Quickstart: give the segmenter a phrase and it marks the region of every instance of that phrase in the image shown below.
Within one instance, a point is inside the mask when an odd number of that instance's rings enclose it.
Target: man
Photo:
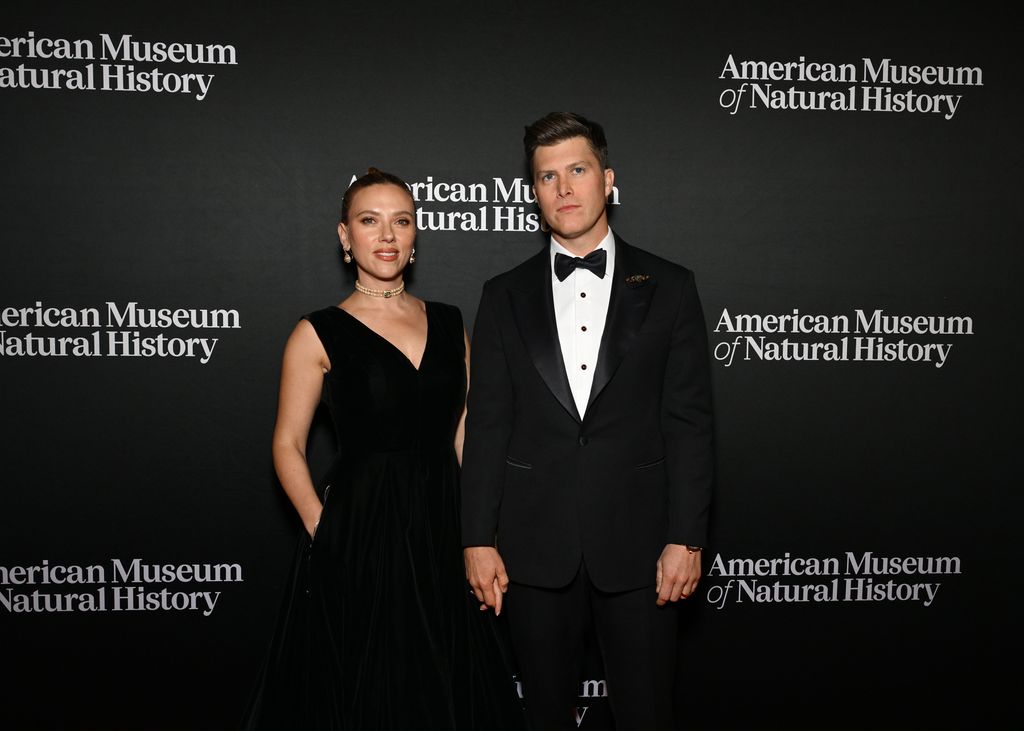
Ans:
[[[585,632],[592,626],[603,660],[612,712],[618,731],[653,731],[672,728],[672,697],[677,639],[677,602],[694,594],[701,574],[701,547],[705,545],[712,478],[712,418],[706,328],[691,271],[631,246],[609,230],[606,207],[614,182],[601,126],[574,113],[551,113],[527,127],[524,142],[538,205],[551,234],[549,246],[517,267],[485,283],[472,338],[469,401],[462,481],[462,530],[467,577],[478,599],[497,612],[506,611],[527,709],[536,731],[576,727],[573,712],[579,688]]]

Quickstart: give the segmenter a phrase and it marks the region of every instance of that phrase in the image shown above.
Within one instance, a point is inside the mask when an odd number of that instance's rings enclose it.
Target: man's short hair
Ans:
[[[532,171],[534,154],[538,147],[550,146],[575,137],[584,137],[598,160],[603,171],[608,168],[608,145],[601,125],[573,112],[552,112],[525,127],[524,146],[527,160]]]

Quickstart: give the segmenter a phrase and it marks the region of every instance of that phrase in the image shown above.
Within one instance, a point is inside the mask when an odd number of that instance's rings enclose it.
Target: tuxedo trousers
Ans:
[[[616,731],[673,731],[673,693],[677,658],[679,613],[676,605],[657,606],[654,585],[624,592],[603,592],[592,584],[584,563],[569,586],[553,590],[512,582],[503,599],[527,712],[533,731],[551,731],[577,728],[576,707],[580,694],[588,631],[596,640],[604,668],[608,700]]]

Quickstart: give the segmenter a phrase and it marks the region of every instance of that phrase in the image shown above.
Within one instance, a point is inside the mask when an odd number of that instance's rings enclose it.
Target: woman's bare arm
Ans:
[[[293,331],[286,344],[283,359],[279,392],[278,408],[272,443],[273,460],[278,479],[311,537],[319,521],[322,505],[313,484],[306,458],[306,446],[312,421],[321,396],[323,375],[330,367],[327,355],[312,325],[306,320],[302,320]]]
[[[467,412],[466,407],[464,402],[462,412],[456,432],[454,446],[459,464],[461,467],[465,432],[465,424]],[[468,393],[470,369],[470,340],[464,329],[465,351],[466,382]]]

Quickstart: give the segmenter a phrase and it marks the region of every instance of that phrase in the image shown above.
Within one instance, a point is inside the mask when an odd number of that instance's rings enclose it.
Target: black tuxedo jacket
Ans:
[[[512,581],[549,588],[568,585],[584,557],[592,582],[603,591],[620,591],[654,585],[657,560],[666,543],[705,545],[713,472],[710,378],[706,327],[691,271],[616,239],[616,261],[607,318],[585,418],[578,415],[563,363],[554,313],[548,249],[485,284],[473,332],[467,422],[462,475],[462,529],[464,546],[497,545]]]

